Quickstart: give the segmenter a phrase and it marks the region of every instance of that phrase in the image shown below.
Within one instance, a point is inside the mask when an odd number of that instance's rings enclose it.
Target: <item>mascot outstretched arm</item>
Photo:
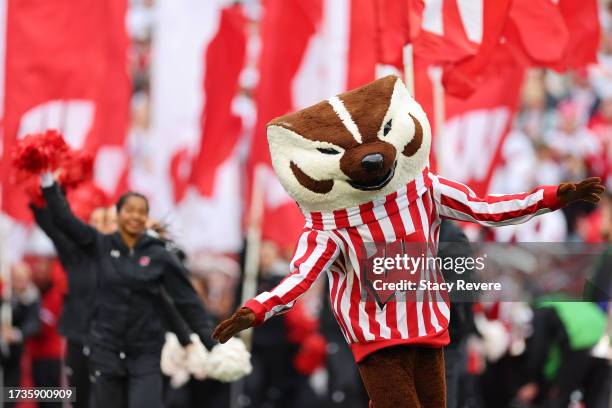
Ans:
[[[267,125],[268,140],[274,169],[284,187],[299,205],[306,219],[305,229],[299,239],[289,275],[276,287],[251,299],[230,318],[219,325],[213,336],[223,343],[240,331],[260,324],[273,316],[289,309],[324,271],[328,276],[333,313],[353,353],[374,408],[421,407],[445,407],[443,347],[449,342],[448,329],[449,314],[448,295],[432,290],[421,293],[417,299],[400,301],[402,294],[383,304],[362,296],[362,261],[368,244],[385,245],[397,242],[426,244],[430,255],[436,256],[440,219],[447,218],[493,226],[522,223],[535,216],[556,210],[576,200],[597,202],[604,189],[598,178],[552,186],[540,186],[526,193],[477,197],[468,186],[431,173],[427,167],[432,136],[426,115],[398,77],[388,76],[300,111],[277,118]],[[429,280],[440,282],[441,275],[424,270]]]

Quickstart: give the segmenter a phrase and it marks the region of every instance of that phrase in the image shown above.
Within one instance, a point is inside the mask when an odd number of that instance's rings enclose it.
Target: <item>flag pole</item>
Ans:
[[[441,167],[445,162],[442,157],[441,152],[435,147],[441,145],[435,142],[443,136],[445,121],[445,94],[442,82],[442,67],[429,67],[429,75],[432,81],[433,87],[433,99],[434,121],[435,137],[433,138],[434,144],[433,149],[436,159],[437,157],[436,163],[440,172],[444,175],[444,169]]]
[[[414,67],[413,46],[410,42],[404,46],[403,51],[404,75],[405,82],[407,87],[410,94],[414,99],[415,95],[414,74]]]
[[[246,241],[244,271],[242,283],[242,289],[241,306],[256,295],[261,241],[261,227],[262,223],[265,197],[264,192],[264,179],[265,165],[258,163],[254,168],[250,202]],[[230,390],[230,408],[241,408],[240,396],[244,393],[244,377],[231,383]],[[251,350],[252,344],[253,328],[242,331],[239,335],[248,350]]]
[[[11,305],[12,291],[12,286],[9,261],[8,258],[8,250],[7,246],[8,242],[7,237],[8,222],[3,215],[0,215],[0,277],[2,280],[2,302],[0,308],[0,323],[2,328],[12,326],[12,309]],[[5,357],[8,356],[9,351],[8,346],[4,341],[0,340],[0,351]]]
[[[257,287],[257,281],[259,269],[259,262],[261,242],[261,229],[264,206],[264,179],[265,165],[260,163],[255,165],[251,196],[246,241],[245,260],[242,291],[241,306],[256,295]],[[249,349],[251,348],[252,336],[252,328],[241,332],[241,338]]]

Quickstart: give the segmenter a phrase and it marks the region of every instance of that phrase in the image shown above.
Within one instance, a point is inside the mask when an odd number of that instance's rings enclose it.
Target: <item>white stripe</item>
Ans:
[[[352,342],[357,342],[357,338],[355,334],[351,323],[349,310],[351,306],[350,299],[350,292],[353,279],[352,278],[355,273],[352,265],[359,264],[356,260],[356,255],[353,251],[347,236],[345,236],[346,230],[336,230],[335,233],[344,237],[342,245],[339,245],[344,256],[345,263],[344,267],[346,271],[340,276],[333,306],[337,313],[343,320],[344,324],[349,331],[348,335],[352,338]],[[343,282],[346,282],[345,289],[339,305],[340,310],[336,309],[336,300]]]
[[[308,247],[307,239],[310,232],[309,231],[302,234],[299,239],[294,255],[290,263],[289,268],[290,273],[294,273],[292,272],[295,271],[295,261],[300,258],[305,254]],[[276,294],[271,292],[266,291],[261,293],[255,297],[256,300],[262,304],[263,304]]]
[[[436,228],[441,224],[441,220],[437,211],[435,217],[432,221],[430,228],[430,234],[428,238],[429,242],[434,246],[431,249],[433,254],[438,254],[439,241],[438,237],[436,233]],[[448,306],[446,302],[439,292],[440,291],[435,291],[438,308],[442,314],[446,319],[448,323],[450,316],[450,311]],[[435,204],[431,188],[428,193],[430,198],[431,205],[434,206]],[[438,273],[434,273],[434,281],[438,284],[437,274]],[[444,280],[440,272],[440,277]]]
[[[305,228],[312,228],[313,226],[312,220],[310,216],[305,216]]]
[[[361,327],[365,340],[367,341],[376,340],[376,335],[372,334],[369,323],[369,317],[367,312],[365,308],[366,302],[359,302],[357,306],[358,306],[359,316],[359,326]]]
[[[399,237],[396,237],[390,217],[388,215],[384,206],[373,207],[373,211],[378,222],[382,230],[386,242],[389,243],[396,241]]]
[[[402,339],[409,338],[408,331],[408,326],[406,308],[406,292],[401,291],[396,294],[397,303],[396,310],[396,314],[397,328],[400,333]]]
[[[346,268],[353,277],[357,276],[360,283],[360,270],[359,266],[360,264],[357,259],[356,251],[348,233],[347,233],[346,229],[342,229],[337,232],[342,236],[348,247],[349,252],[349,256],[345,258],[350,260]],[[376,338],[370,329],[369,318],[365,308],[365,302],[360,302],[357,304],[359,321],[358,323],[364,335],[365,341],[375,340]],[[362,288],[361,285],[359,285],[360,292]],[[356,269],[352,266],[356,264]],[[353,279],[351,279],[351,284],[353,283]]]
[[[536,216],[550,212],[550,209],[546,208],[541,208],[534,213],[497,222],[493,221],[485,221],[479,220],[469,215],[446,206],[442,205],[439,208],[439,212],[443,215],[453,219],[471,222],[486,226],[493,227],[520,224],[525,222]]]
[[[349,333],[354,342],[357,342],[357,338],[355,334],[351,323],[350,316],[350,310],[351,306],[350,299],[350,293],[351,289],[349,284],[351,283],[348,277],[352,273],[352,268],[348,273],[344,275],[344,279],[339,282],[339,288],[342,283],[346,281],[345,289],[342,297],[340,300],[340,309],[339,314],[343,319],[345,324],[349,331]]]
[[[419,212],[421,219],[423,230],[424,235],[429,233],[429,217],[425,210],[422,198],[424,196],[420,196],[416,202]],[[430,311],[431,321],[430,321],[436,332],[440,331],[442,329],[438,323],[439,323],[433,307],[433,300],[432,291],[427,290],[429,295],[428,305],[425,307],[429,307]],[[425,280],[430,281],[429,263],[426,262],[425,267]],[[428,234],[425,237],[428,243],[428,247],[427,249],[426,258],[432,255],[429,247],[430,243]]]
[[[385,306],[381,309],[380,309],[377,304],[375,311],[376,309],[376,320],[380,325],[380,336],[381,338],[390,339],[391,337],[391,331],[386,321],[386,303]]]
[[[350,226],[354,226],[359,225],[363,223],[359,207],[353,207],[349,209],[347,209],[348,221],[348,222]]]
[[[492,203],[488,203],[485,201],[473,201],[469,200],[467,195],[462,191],[453,187],[444,184],[440,184],[441,193],[447,196],[455,199],[470,207],[470,208],[474,213],[491,214],[500,214],[513,211],[523,210],[526,208],[543,200],[544,190],[540,189],[529,195],[523,199],[510,199],[503,201]]]
[[[425,336],[427,333],[424,325],[423,306],[423,290],[417,289],[415,301],[416,305],[417,317],[417,323],[419,336]],[[419,281],[423,279],[423,276],[420,270],[419,272]],[[414,220],[412,220],[412,216],[410,213],[411,217],[411,221],[414,226]],[[417,214],[417,217],[420,217],[420,214]],[[410,203],[413,204],[415,203]]]
[[[400,211],[400,215],[405,231],[407,235],[415,232],[415,227],[413,223],[411,218],[409,209],[410,203],[408,203],[408,199],[405,195],[398,198],[397,204],[400,209],[403,206],[405,206],[405,209]]]
[[[291,275],[276,287],[274,290],[274,295],[281,297],[302,283],[306,278],[314,269],[316,264],[323,254],[326,249],[329,238],[318,233],[316,240],[316,247],[309,257],[301,264],[297,273]],[[334,258],[333,255],[329,261],[323,266],[322,271],[324,271],[328,268],[329,264],[333,263]]]
[[[349,112],[345,107],[341,100],[336,96],[335,96],[328,99],[328,101],[337,115],[356,141],[359,143],[362,143],[362,139],[358,129],[355,123],[352,119]]]
[[[386,322],[386,306],[381,311],[377,304],[375,311],[376,310],[375,320],[379,323],[380,327],[380,338],[391,338],[391,331]],[[367,224],[356,227],[356,228],[364,243],[369,242],[374,242],[374,240]]]
[[[316,241],[316,247],[309,257],[301,264],[298,270],[295,270],[295,261],[301,257],[294,257],[291,264],[292,273],[282,282],[270,292],[263,292],[255,298],[262,303],[275,296],[280,298],[301,284],[313,270],[316,264],[326,249],[330,238],[321,234],[317,234]],[[274,306],[271,310],[275,311],[272,315],[289,308],[293,306],[294,300],[285,306],[281,305]],[[336,254],[331,257],[319,272],[326,271],[335,260]],[[337,254],[340,248],[336,247],[335,253]],[[316,275],[318,279],[319,274]]]
[[[331,302],[330,306],[334,313],[334,317],[341,318],[337,311],[335,307],[335,303],[337,296],[339,285],[337,286],[336,291],[332,294],[334,279],[337,279],[339,284],[341,277],[342,273],[338,270],[334,270],[333,266],[328,273],[328,281],[330,293],[330,302]],[[340,330],[348,344],[349,342],[350,344],[349,335],[345,330],[343,326],[337,321]]]

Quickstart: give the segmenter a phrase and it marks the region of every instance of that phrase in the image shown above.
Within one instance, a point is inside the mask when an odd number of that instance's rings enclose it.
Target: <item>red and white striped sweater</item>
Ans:
[[[307,290],[322,272],[326,271],[329,282],[331,304],[334,315],[357,361],[379,349],[399,344],[410,344],[438,347],[448,344],[449,338],[447,329],[450,313],[446,295],[432,290],[417,296],[417,301],[401,301],[401,294],[396,294],[399,301],[388,301],[382,308],[373,300],[363,300],[360,267],[364,242],[389,243],[402,239],[406,242],[427,242],[431,257],[437,253],[438,236],[441,217],[474,222],[489,226],[498,226],[524,222],[535,216],[560,208],[561,204],[557,197],[557,186],[540,186],[527,193],[506,195],[490,195],[480,199],[466,185],[432,174],[426,168],[420,176],[398,191],[383,198],[356,207],[330,212],[307,213],[305,229],[301,235],[290,267],[292,271],[278,286],[251,299],[244,305],[256,313],[256,325],[292,307],[297,298]],[[439,274],[421,270],[421,277],[437,283],[442,279]]]

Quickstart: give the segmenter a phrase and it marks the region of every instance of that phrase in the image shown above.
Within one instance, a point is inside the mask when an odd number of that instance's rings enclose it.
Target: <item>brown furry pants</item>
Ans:
[[[443,348],[432,348],[409,346],[396,346],[379,350],[365,358],[358,366],[362,379],[371,401],[371,407],[376,408],[446,408],[444,364]]]

